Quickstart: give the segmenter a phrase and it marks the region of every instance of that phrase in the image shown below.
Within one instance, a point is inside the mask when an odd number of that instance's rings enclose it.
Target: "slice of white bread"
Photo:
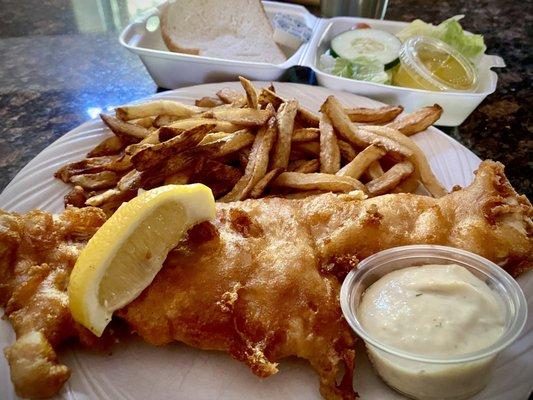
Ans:
[[[277,64],[283,63],[287,58],[274,41],[272,28],[260,0],[175,0],[169,2],[164,8],[161,15],[161,31],[164,42],[171,51],[232,60],[239,60]]]

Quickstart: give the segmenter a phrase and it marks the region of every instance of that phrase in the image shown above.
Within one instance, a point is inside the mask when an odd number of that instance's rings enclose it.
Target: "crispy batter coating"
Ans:
[[[362,200],[359,193],[339,195],[326,194],[299,200],[269,198],[218,205],[215,221],[200,224],[189,231],[188,238],[170,253],[163,268],[149,287],[133,302],[117,313],[144,340],[159,346],[177,340],[198,348],[227,351],[236,359],[245,363],[257,376],[266,377],[277,372],[277,365],[282,358],[295,355],[307,359],[319,375],[321,393],[327,400],[356,398],[352,386],[355,338],[342,317],[338,300],[340,283],[346,273],[365,257],[392,246],[427,243],[458,247],[477,253],[499,264],[514,276],[533,268],[532,208],[527,198],[516,194],[504,176],[502,164],[487,161],[482,163],[473,184],[439,199],[407,194],[393,194]],[[68,337],[76,337],[93,347],[98,341],[70,319],[65,291],[69,274],[79,250],[106,218],[100,210],[88,207],[83,209],[69,209],[56,218],[38,210],[24,215],[0,213],[0,300],[17,334],[17,342],[6,351],[16,389],[21,396],[42,397],[54,394],[68,377],[68,369],[57,361],[53,348]]]
[[[279,360],[292,355],[307,359],[320,375],[322,391],[326,398],[354,398],[351,380],[340,387],[336,387],[335,379],[343,370],[350,371],[353,364],[353,336],[342,316],[338,299],[340,283],[335,276],[322,273],[312,238],[295,215],[290,201],[280,200],[280,207],[270,208],[270,202],[250,201],[219,206],[216,221],[211,225],[219,233],[200,243],[195,228],[189,233],[195,238],[193,242],[185,242],[170,254],[163,269],[149,288],[136,300],[118,313],[136,332],[150,343],[161,345],[178,340],[195,347],[227,351],[236,359],[243,362],[258,376],[266,377],[276,373]]]
[[[301,200],[270,198],[218,205],[217,217],[209,229],[205,224],[197,229],[201,232],[208,231],[210,235],[198,234],[194,228],[190,233],[194,240],[184,243],[172,252],[154,282],[134,301],[118,313],[147,342],[159,345],[178,340],[195,347],[227,351],[235,358],[245,363],[261,378],[277,372],[277,361],[292,354],[307,359],[319,375],[322,395],[327,399],[350,399],[355,397],[352,387],[353,337],[339,310],[339,283],[358,260],[390,247],[412,244],[439,244],[463,248],[493,260],[515,276],[532,267],[533,246],[531,224],[532,208],[526,198],[517,195],[504,177],[502,164],[484,161],[472,186],[439,199],[408,194],[387,195],[360,201],[357,195],[327,194]],[[342,369],[345,373],[341,386],[335,382]]]
[[[69,208],[58,217],[42,211],[32,211],[26,214],[8,214],[0,210],[0,302],[17,335],[16,343],[4,350],[11,370],[11,377],[17,394],[22,397],[40,398],[53,396],[70,376],[70,369],[58,362],[54,348],[69,338],[78,337],[85,342],[93,340],[90,333],[73,321],[68,306],[68,297],[66,291],[69,275],[81,248],[105,220],[105,216],[101,210],[90,208],[77,209]]]

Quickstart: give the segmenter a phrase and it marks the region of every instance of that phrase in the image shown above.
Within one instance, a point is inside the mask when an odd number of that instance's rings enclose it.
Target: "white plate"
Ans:
[[[70,348],[59,355],[72,371],[72,376],[57,398],[70,399],[207,399],[234,399],[239,397],[249,399],[320,399],[317,377],[305,361],[293,359],[282,361],[279,374],[264,380],[256,378],[244,365],[233,360],[224,353],[201,351],[178,343],[158,348],[133,339],[112,348],[112,355],[98,353],[79,348]],[[60,165],[80,159],[109,132],[99,120],[92,120],[66,134],[43,151],[18,173],[0,196],[0,207],[9,211],[23,212],[36,208],[59,212],[63,209],[63,196],[68,192],[68,186],[53,178],[53,174]],[[533,326],[530,314],[524,335],[500,356],[493,379],[489,385],[476,399],[526,399],[532,388],[533,364]],[[412,137],[424,151],[435,173],[448,189],[455,185],[467,186],[473,180],[473,173],[480,161],[473,153],[437,129],[431,128]],[[335,92],[326,88],[286,83],[275,83],[276,89],[283,96],[296,98],[305,106],[316,111],[327,96],[334,93],[344,104],[370,107],[383,105],[375,101],[344,92]],[[362,399],[404,399],[400,395],[388,389],[373,373],[361,348],[359,355],[355,381],[357,389]],[[223,87],[241,88],[239,84],[234,82],[196,86],[158,94],[152,97],[180,100],[189,103],[203,96],[212,95]],[[4,357],[0,357],[0,399],[15,399],[9,376],[9,370]],[[5,347],[12,343],[15,337],[11,327],[6,321],[0,319],[0,347]],[[529,305],[532,310],[533,276],[531,272],[519,280],[528,298]],[[257,81],[256,86],[264,85]]]

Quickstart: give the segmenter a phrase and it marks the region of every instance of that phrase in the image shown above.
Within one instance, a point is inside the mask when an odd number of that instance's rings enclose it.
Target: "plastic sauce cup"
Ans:
[[[365,342],[369,356],[377,372],[389,386],[409,397],[417,399],[465,399],[482,390],[488,382],[496,356],[516,339],[525,325],[527,314],[527,305],[525,297],[520,287],[515,280],[497,265],[475,254],[462,250],[449,247],[429,245],[415,245],[392,248],[378,253],[362,261],[357,268],[349,273],[343,283],[340,294],[341,307],[346,320],[352,328]],[[374,338],[362,327],[357,312],[360,301],[366,289],[383,276],[395,270],[430,264],[456,264],[464,267],[484,282],[501,298],[505,311],[505,330],[498,340],[486,348],[467,354],[448,356],[429,356],[406,352],[395,348]]]
[[[472,63],[455,49],[441,40],[420,36],[416,36],[405,41],[400,49],[400,65],[393,77],[393,83],[398,86],[436,91],[475,91],[478,84],[478,72]]]

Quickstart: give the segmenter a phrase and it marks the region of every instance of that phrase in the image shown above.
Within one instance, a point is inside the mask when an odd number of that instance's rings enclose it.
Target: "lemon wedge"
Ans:
[[[199,184],[190,185],[168,185],[147,191],[121,206],[104,224],[89,241],[80,254],[70,276],[68,291],[71,312],[75,320],[100,337],[111,318],[113,312],[134,300],[152,281],[161,268],[169,251],[176,246],[189,228],[198,223],[215,218],[215,202],[211,190],[206,186]]]

